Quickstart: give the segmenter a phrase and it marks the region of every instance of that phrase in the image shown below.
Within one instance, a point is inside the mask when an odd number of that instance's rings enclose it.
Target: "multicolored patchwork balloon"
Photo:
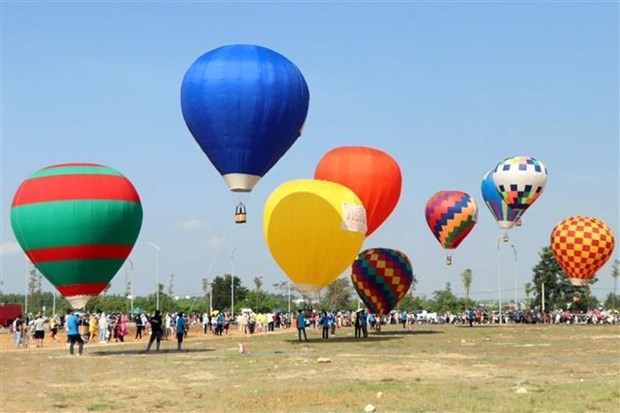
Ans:
[[[381,315],[388,314],[398,303],[408,291],[413,279],[412,266],[408,257],[403,253],[394,249],[382,248],[371,248],[361,252],[354,261],[351,268],[351,279],[358,294],[366,306],[374,313]]]
[[[515,226],[517,218],[517,211],[509,207],[495,186],[493,179],[493,170],[489,170],[485,175],[481,184],[481,191],[483,200],[496,221],[500,228],[505,229],[509,229]]]
[[[448,250],[457,248],[464,238],[470,233],[477,221],[477,217],[478,209],[474,198],[462,191],[452,191],[448,190],[438,192],[430,198],[425,207],[425,214],[427,223],[433,234],[443,248]],[[451,263],[451,257],[449,254],[446,261],[449,266]]]
[[[557,262],[564,271],[572,284],[576,286],[584,286],[606,262],[614,250],[615,241],[611,229],[603,222],[595,218],[580,216],[573,216],[564,219],[555,226],[551,234],[551,248]]]
[[[99,295],[107,286],[128,257],[138,236],[141,227],[143,214],[139,196],[131,182],[119,172],[107,166],[89,163],[70,163],[49,166],[34,173],[21,183],[14,196],[11,207],[11,224],[18,242],[28,257],[40,271],[75,308],[82,308],[91,297]]]
[[[517,219],[539,198],[545,187],[547,180],[547,169],[543,163],[531,157],[525,156],[514,156],[516,157],[507,158],[496,166],[493,172],[493,180],[496,187],[506,204],[517,213]]]

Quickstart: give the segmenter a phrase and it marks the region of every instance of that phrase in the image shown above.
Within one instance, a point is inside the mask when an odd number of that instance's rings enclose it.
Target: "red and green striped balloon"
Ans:
[[[103,165],[87,163],[69,163],[46,167],[34,173],[21,183],[14,196],[11,207],[11,224],[17,240],[26,254],[39,270],[75,308],[82,308],[91,297],[99,295],[107,286],[129,256],[141,228],[143,214],[139,196],[132,183],[117,170]]]

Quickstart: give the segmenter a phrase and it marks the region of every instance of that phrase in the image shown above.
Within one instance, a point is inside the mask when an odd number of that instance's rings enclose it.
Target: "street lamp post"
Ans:
[[[129,264],[129,268],[125,267],[126,288],[127,298],[130,299],[131,306],[130,307],[130,315],[134,316],[133,315],[133,263],[131,259],[126,259]]]
[[[499,320],[499,324],[502,324],[502,320],[501,295],[501,267],[500,244],[500,240],[503,238],[500,236],[497,241],[497,260],[498,282],[498,302]]]
[[[159,291],[159,269],[160,253],[161,249],[158,245],[153,242],[148,241],[148,244],[153,247],[156,251],[156,310],[160,310]]]
[[[514,254],[514,264],[515,262],[514,271],[514,293],[515,311],[516,311],[518,307],[517,302],[517,288],[518,280],[517,282],[518,276],[518,260],[517,262],[518,257],[516,247],[512,244],[511,244]]]
[[[235,247],[234,247],[231,253],[231,305],[231,316],[234,316],[234,256],[235,252],[240,248],[237,246]]]

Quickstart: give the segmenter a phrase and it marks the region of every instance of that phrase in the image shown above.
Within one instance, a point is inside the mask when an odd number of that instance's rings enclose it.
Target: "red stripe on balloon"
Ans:
[[[81,283],[79,284],[70,284],[56,287],[63,297],[68,297],[78,295],[84,295],[95,296],[100,294],[108,285],[104,283]]]
[[[66,175],[54,175],[29,179],[24,182],[13,200],[12,207],[34,203],[67,200],[87,200],[116,200],[136,202],[141,202],[135,189],[128,179],[122,176],[102,174],[68,174]]]
[[[126,245],[75,245],[71,246],[53,247],[31,249],[25,252],[32,262],[37,263],[62,260],[87,259],[106,259],[111,258],[126,259],[131,251],[132,246]]]

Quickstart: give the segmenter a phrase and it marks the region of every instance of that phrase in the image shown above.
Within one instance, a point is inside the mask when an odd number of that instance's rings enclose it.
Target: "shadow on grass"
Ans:
[[[399,331],[397,330],[383,331],[372,333],[377,336],[394,336],[417,335],[440,334],[445,334],[441,331],[427,330],[417,330],[407,330]]]
[[[144,349],[122,349],[116,350],[94,351],[88,353],[94,356],[107,356],[130,355],[155,355],[153,356],[168,354],[180,354],[199,353],[215,351],[215,349],[211,348],[207,348],[203,349],[182,349],[180,352],[175,349],[161,349],[159,352],[153,349],[147,353]]]
[[[398,337],[391,337],[387,335],[377,334],[369,334],[367,338],[358,338],[347,336],[332,336],[328,339],[316,338],[312,338],[307,341],[300,342],[298,339],[294,339],[284,340],[284,342],[288,342],[290,344],[306,344],[310,345],[317,344],[341,343],[353,343],[376,342],[387,341],[391,340],[398,339]]]

